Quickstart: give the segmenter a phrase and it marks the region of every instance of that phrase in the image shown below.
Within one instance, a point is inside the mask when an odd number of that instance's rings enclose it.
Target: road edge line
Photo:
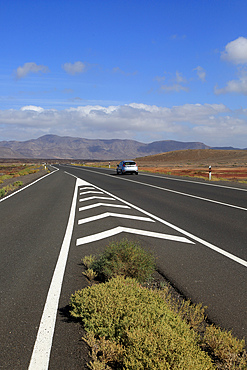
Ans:
[[[50,355],[55,327],[58,306],[64,274],[68,256],[72,234],[74,226],[76,207],[78,188],[84,181],[78,178],[77,178],[75,186],[73,198],[70,213],[64,239],[61,248],[48,293],[36,339],[33,350],[28,370],[38,370],[36,369],[44,370],[48,369],[49,365]]]

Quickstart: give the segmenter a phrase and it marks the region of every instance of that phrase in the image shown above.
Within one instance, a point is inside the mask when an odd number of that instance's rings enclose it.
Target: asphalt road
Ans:
[[[74,369],[85,368],[86,358],[85,344],[81,339],[83,331],[79,323],[71,322],[67,315],[69,298],[74,291],[87,285],[82,273],[81,259],[86,255],[99,252],[111,241],[125,237],[136,240],[156,255],[158,269],[180,291],[195,302],[201,302],[208,307],[207,314],[212,321],[226,329],[231,329],[238,338],[247,337],[247,293],[246,289],[247,275],[247,188],[243,186],[221,186],[207,185],[203,182],[148,174],[117,176],[114,169],[80,168],[66,165],[20,192],[0,202],[0,246],[1,250],[0,271],[0,287],[1,295],[0,318],[1,336],[0,369],[38,369],[43,368],[58,369]],[[56,323],[55,330],[45,326],[54,313]],[[49,296],[48,292],[57,292],[57,307]],[[59,286],[62,280],[61,295]]]

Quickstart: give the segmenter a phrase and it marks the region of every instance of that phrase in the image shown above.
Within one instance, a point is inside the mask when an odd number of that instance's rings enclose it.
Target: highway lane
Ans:
[[[247,210],[247,195],[246,188],[240,186],[240,190],[229,187],[208,186],[191,181],[186,182],[170,180],[161,176],[155,177],[143,174],[136,176],[116,176],[114,170],[104,169],[65,167],[59,167],[121,198],[159,218],[208,243],[241,259],[245,265],[237,262],[209,248],[204,244],[196,241],[194,246],[185,247],[180,244],[165,247],[157,240],[141,237],[137,238],[143,240],[146,246],[154,251],[158,256],[158,266],[160,271],[186,296],[197,302],[202,302],[209,307],[207,312],[210,319],[220,325],[228,329],[233,329],[233,333],[241,337],[246,336],[247,332],[246,324],[247,320],[246,266],[247,256]],[[159,232],[166,230],[166,226],[159,224]],[[196,196],[196,198],[186,196],[186,194]],[[163,189],[170,189],[174,192],[167,191]]]
[[[75,182],[73,177],[66,175],[61,171],[53,173],[31,186],[7,199],[0,202],[0,247],[1,251],[0,266],[0,289],[1,293],[0,316],[0,325],[1,329],[0,340],[1,345],[0,358],[0,369],[27,369],[28,367],[50,283],[60,250],[69,215]]]
[[[116,185],[122,180],[128,183],[132,190],[128,195],[129,199],[135,200],[141,207],[144,198],[149,204],[149,210],[158,211],[156,204],[159,204],[161,200],[166,202],[166,207],[165,214],[166,220],[172,223],[178,223],[180,227],[197,235],[197,229],[200,236],[210,242],[221,246],[230,253],[235,253],[241,258],[247,260],[247,250],[245,241],[247,225],[247,186],[234,186],[211,184],[191,180],[177,179],[154,175],[146,174],[141,174],[138,176],[116,176],[114,170],[97,169],[92,169],[83,168],[85,176],[89,176],[96,181],[96,185],[100,185],[101,181],[105,182],[108,189],[116,190],[115,194],[121,196],[122,186],[116,189]],[[157,216],[164,217],[164,209],[162,205]],[[138,183],[143,185],[137,188],[132,188],[131,183]],[[151,201],[149,197],[154,197]],[[103,176],[99,177],[100,172]],[[116,177],[115,181],[112,180]]]

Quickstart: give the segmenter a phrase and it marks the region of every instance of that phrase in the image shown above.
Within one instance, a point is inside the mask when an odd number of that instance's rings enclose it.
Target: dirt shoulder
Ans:
[[[38,179],[46,175],[49,171],[48,169],[43,166],[38,166],[35,170],[35,172],[26,174],[25,175],[21,175],[17,173],[13,173],[11,178],[4,179],[3,175],[0,177],[1,178],[0,187],[0,198],[2,198],[24,187]],[[2,173],[0,174],[2,175],[4,174]]]

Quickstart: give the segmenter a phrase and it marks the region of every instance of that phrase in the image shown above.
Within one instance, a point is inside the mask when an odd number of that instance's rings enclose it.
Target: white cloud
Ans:
[[[197,71],[197,75],[199,79],[203,82],[207,81],[206,80],[206,72],[204,68],[200,66],[198,66],[194,69],[193,70]]]
[[[235,40],[230,42],[226,45],[225,50],[221,55],[222,59],[233,63],[238,65],[238,71],[239,79],[231,80],[227,82],[225,87],[220,88],[216,85],[214,89],[215,94],[217,95],[230,93],[247,95],[247,72],[246,68],[247,62],[247,38],[240,37]]]
[[[25,106],[20,109],[22,111],[32,111],[39,112],[39,113],[44,111],[45,110],[41,107],[30,105],[29,106]]]
[[[177,70],[176,73],[176,82],[179,83],[187,83],[186,77],[185,79],[182,75],[182,73],[179,73]]]
[[[246,64],[247,62],[247,38],[243,37],[240,37],[235,40],[230,42],[226,45],[225,50],[226,51],[222,52],[221,57],[224,60],[226,60],[231,62],[235,64]]]
[[[78,61],[73,64],[71,63],[65,63],[62,67],[65,71],[66,72],[71,75],[81,74],[81,73],[85,72],[86,66],[85,64],[80,61]]]
[[[238,80],[231,80],[227,82],[226,86],[222,88],[218,88],[218,86],[217,85],[214,89],[215,94],[217,95],[229,93],[242,94],[247,95],[247,75],[246,71],[242,70],[240,73],[240,76]]]
[[[185,86],[183,86],[183,84],[187,84],[187,79],[181,75],[183,74],[181,72],[180,74],[177,70],[176,72],[176,75],[174,79],[171,79],[171,84],[169,84],[161,85],[160,90],[162,92],[168,93],[173,92],[178,92],[183,91],[188,92],[189,90],[189,88]],[[162,80],[160,77],[159,80],[156,76],[156,80],[159,82],[163,81]]]
[[[50,133],[65,136],[107,139],[118,138],[133,139],[146,142],[170,139],[182,141],[201,141],[209,145],[216,145],[246,147],[247,131],[247,113],[243,110],[232,112],[224,104],[187,104],[170,108],[151,105],[133,103],[126,105],[114,105],[105,107],[98,105],[81,106],[62,110],[48,109],[32,106],[26,106],[18,110],[0,110],[0,137],[4,140],[26,140]]]
[[[40,73],[45,73],[49,72],[49,68],[47,66],[41,65],[37,65],[37,64],[33,62],[28,62],[30,63],[25,63],[21,68],[21,66],[16,69],[18,70],[15,70],[15,76],[18,80],[19,79],[26,77],[28,74],[33,73],[37,73],[42,72]]]

